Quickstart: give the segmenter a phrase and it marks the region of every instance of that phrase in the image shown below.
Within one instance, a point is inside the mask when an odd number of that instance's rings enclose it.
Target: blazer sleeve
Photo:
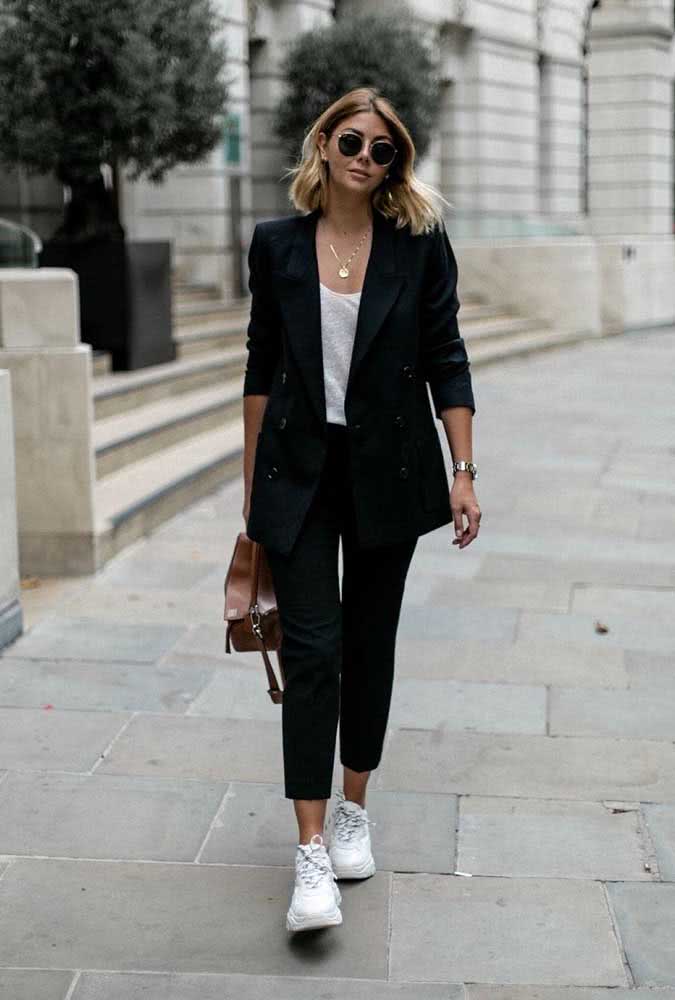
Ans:
[[[422,296],[421,311],[421,357],[424,379],[429,383],[437,419],[446,407],[465,406],[475,413],[475,407],[470,370],[470,364],[464,341],[458,330],[457,315],[460,304],[457,294],[458,267],[444,224],[442,223],[433,230],[432,242],[428,252]]]
[[[249,278],[248,285],[252,298],[246,345],[248,352],[247,364],[244,378],[243,395],[255,394],[269,395],[274,374],[281,351],[281,338],[279,321],[271,297],[271,285],[268,277],[267,258],[259,222],[254,229],[248,255]]]

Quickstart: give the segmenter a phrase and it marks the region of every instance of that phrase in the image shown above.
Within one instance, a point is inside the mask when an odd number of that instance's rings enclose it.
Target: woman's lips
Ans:
[[[370,175],[365,172],[357,170],[353,170],[348,171],[350,172],[357,176],[365,178],[368,178]]]

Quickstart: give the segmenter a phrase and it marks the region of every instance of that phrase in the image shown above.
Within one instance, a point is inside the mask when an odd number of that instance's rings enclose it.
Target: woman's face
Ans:
[[[370,155],[370,143],[384,137],[395,144],[394,138],[385,121],[374,111],[362,111],[342,120],[334,129],[328,141],[324,132],[319,133],[318,141],[322,157],[328,161],[328,172],[331,183],[354,193],[370,197],[384,179],[391,165],[380,166],[373,161]],[[345,157],[338,148],[338,135],[345,131],[353,131],[359,133],[364,141],[361,149],[354,157]]]

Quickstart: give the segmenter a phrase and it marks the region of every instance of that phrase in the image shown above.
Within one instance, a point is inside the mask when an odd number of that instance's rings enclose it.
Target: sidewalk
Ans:
[[[23,592],[27,631],[0,659],[0,1000],[456,1000],[594,1000],[657,985],[659,1000],[675,998],[675,329],[590,342],[476,371],[475,457],[483,525],[478,540],[460,553],[449,526],[420,538],[410,573],[399,631],[397,673],[383,762],[372,778],[367,798],[378,874],[364,883],[341,883],[343,926],[289,937],[285,927],[296,835],[292,803],[283,797],[280,708],[269,700],[259,656],[224,653],[223,579],[235,535],[243,527],[241,480],[205,499],[114,559],[97,577],[53,582]]]

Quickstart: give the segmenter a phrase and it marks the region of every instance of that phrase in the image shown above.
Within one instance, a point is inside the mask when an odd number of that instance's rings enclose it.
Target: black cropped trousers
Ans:
[[[348,430],[343,424],[327,423],[328,449],[321,480],[290,554],[267,551],[283,635],[280,653],[285,677],[282,707],[282,735],[286,799],[330,799],[338,724],[341,764],[360,772],[373,770],[380,764],[392,693],[396,637],[407,572],[417,543],[417,537],[392,545],[364,548],[358,547],[348,459]],[[342,579],[340,588],[338,558],[340,538],[342,542]]]

